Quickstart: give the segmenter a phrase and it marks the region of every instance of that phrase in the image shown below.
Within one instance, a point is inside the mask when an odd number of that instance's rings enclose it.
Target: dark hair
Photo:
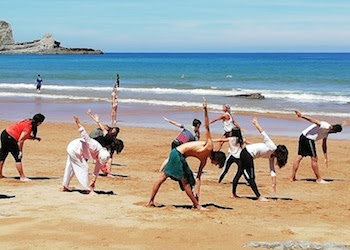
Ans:
[[[218,163],[220,169],[221,168],[224,166],[226,160],[226,156],[224,152],[220,151],[213,151],[211,154],[211,160],[212,160]]]
[[[234,127],[231,131],[232,137],[237,137],[237,139],[236,143],[240,145],[240,147],[242,147],[244,143],[243,137],[242,136],[241,129],[237,127]]]
[[[116,136],[118,135],[120,131],[119,127],[112,127],[106,126],[109,128],[107,130],[109,134],[114,128],[116,131],[116,135],[115,133],[114,137],[118,137]]]
[[[277,163],[280,168],[284,167],[286,165],[288,158],[288,150],[286,146],[284,145],[278,145],[276,150],[275,151],[275,152],[277,156]]]
[[[342,126],[339,124],[336,124],[332,125],[332,130],[336,133],[343,131],[342,130]]]
[[[35,140],[37,133],[37,129],[38,123],[42,123],[45,119],[45,116],[39,113],[37,114],[35,114],[31,120],[32,120],[31,125],[32,125],[32,129],[33,137]]]
[[[196,127],[199,125],[201,125],[201,121],[197,119],[194,119],[192,124],[195,128]]]
[[[122,140],[116,138],[112,144],[111,147],[112,151],[111,149],[112,153],[114,150],[117,154],[121,153],[122,149],[123,151],[124,145],[124,144]]]

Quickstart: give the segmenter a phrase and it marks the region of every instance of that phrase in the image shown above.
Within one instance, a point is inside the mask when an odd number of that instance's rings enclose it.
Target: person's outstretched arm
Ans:
[[[260,134],[261,133],[264,131],[262,127],[260,125],[257,118],[255,117],[253,117],[252,120],[253,125],[256,127]]]
[[[295,111],[296,116],[304,119],[319,126],[321,125],[320,121],[319,121],[316,119],[303,115],[300,111],[296,110]]]
[[[204,125],[206,133],[206,141],[205,145],[207,145],[209,141],[212,141],[211,135],[209,127],[209,121],[207,107],[207,102],[205,98],[203,98],[203,103],[204,119],[205,123]]]
[[[79,118],[77,116],[73,116],[73,117],[78,128],[79,130],[82,126],[83,127],[80,122]]]
[[[328,169],[328,163],[327,148],[327,138],[324,138],[322,144],[322,148],[325,160],[324,158],[324,161],[326,166]]]
[[[220,116],[211,121],[210,121],[209,125],[210,124],[214,123],[220,120],[224,120],[226,118],[226,114],[224,114]]]
[[[87,112],[87,113],[97,124],[103,132],[104,137],[108,132],[108,128],[107,126],[102,124],[99,120],[99,116],[97,115],[92,115],[90,108]]]
[[[165,118],[167,117],[163,117],[163,119],[171,124],[180,128],[184,127],[181,125],[183,124],[177,123],[179,122],[173,121],[172,120]]]

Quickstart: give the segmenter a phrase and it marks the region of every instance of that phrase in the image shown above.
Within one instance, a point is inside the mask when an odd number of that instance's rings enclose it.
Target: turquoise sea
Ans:
[[[110,99],[110,93],[115,82],[115,74],[120,74],[119,105],[141,105],[142,107],[163,109],[168,107],[174,109],[183,107],[192,108],[201,107],[202,97],[207,97],[210,110],[220,112],[223,103],[229,103],[234,111],[280,114],[292,114],[294,109],[298,109],[309,115],[324,116],[340,120],[350,118],[350,53],[344,53],[156,53],[109,53],[102,55],[0,55],[0,103],[22,102],[29,103],[54,103],[68,106],[72,104],[89,103],[96,105],[106,105]],[[266,99],[254,100],[233,96],[260,92]],[[34,85],[37,73],[44,79],[41,94],[36,94]],[[6,114],[3,109],[1,120],[7,120]]]

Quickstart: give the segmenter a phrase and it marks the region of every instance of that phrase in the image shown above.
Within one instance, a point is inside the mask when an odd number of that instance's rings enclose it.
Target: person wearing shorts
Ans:
[[[328,122],[323,121],[319,121],[313,118],[303,115],[300,111],[296,110],[295,112],[297,116],[306,120],[312,123],[309,127],[302,131],[302,133],[299,138],[298,150],[298,154],[293,164],[291,179],[291,181],[296,181],[296,174],[300,164],[301,160],[305,157],[311,157],[311,167],[316,177],[316,183],[327,183],[327,181],[323,180],[320,173],[318,166],[318,160],[315,142],[322,139],[322,148],[325,160],[326,167],[328,167],[327,144],[327,139],[329,134],[333,133],[337,133],[342,131],[342,126],[339,124],[330,125]]]

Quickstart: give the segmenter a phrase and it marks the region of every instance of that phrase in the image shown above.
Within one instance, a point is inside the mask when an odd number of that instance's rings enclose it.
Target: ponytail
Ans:
[[[32,131],[33,137],[35,140],[37,133],[37,129],[38,123],[42,123],[45,119],[45,116],[39,113],[35,115],[34,115],[32,119],[31,118]]]

